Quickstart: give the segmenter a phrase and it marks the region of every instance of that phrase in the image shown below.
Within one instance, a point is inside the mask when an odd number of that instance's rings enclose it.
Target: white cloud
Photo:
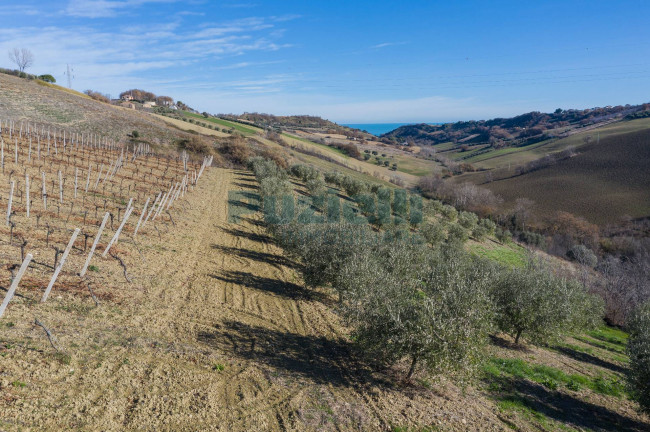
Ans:
[[[384,42],[386,43],[382,43],[369,47],[372,49],[379,49],[392,46],[397,46],[404,45],[407,43],[405,42]]]
[[[64,12],[70,16],[88,18],[107,18],[114,17],[126,10],[149,3],[172,3],[178,0],[92,0],[70,0]]]

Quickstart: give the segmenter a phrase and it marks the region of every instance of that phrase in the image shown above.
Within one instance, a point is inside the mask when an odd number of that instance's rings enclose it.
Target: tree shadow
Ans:
[[[351,345],[341,340],[334,340],[321,336],[303,335],[250,325],[233,321],[229,321],[222,325],[216,325],[213,331],[199,332],[197,340],[221,352],[229,352],[241,358],[261,363],[286,372],[292,377],[298,376],[319,384],[329,384],[335,386],[349,386],[358,378],[369,381],[373,380],[370,371],[362,365],[358,365],[352,360]],[[349,371],[351,363],[355,363],[354,371]]]
[[[556,346],[552,348],[558,352],[574,359],[575,360],[585,363],[587,363],[611,370],[612,371],[620,373],[623,373],[627,370],[623,366],[607,361],[587,353],[581,352],[571,348],[560,346]]]
[[[303,287],[293,283],[254,275],[252,273],[240,271],[224,271],[219,274],[210,274],[209,276],[215,279],[228,283],[232,283],[254,289],[269,292],[287,299],[294,300],[311,300],[324,298],[324,295],[315,291],[308,290]]]
[[[490,378],[490,384],[494,385],[496,380],[500,387],[500,393],[491,396],[498,401],[509,402],[531,409],[552,419],[583,430],[606,431],[645,431],[650,430],[650,424],[627,417],[607,408],[584,401],[565,393],[546,389],[542,385],[525,380],[507,377],[493,378]]]
[[[221,230],[231,235],[238,237],[242,237],[256,242],[263,243],[275,244],[275,240],[271,237],[265,234],[261,234],[244,231],[239,229],[231,228],[227,228],[221,227]]]
[[[259,186],[255,184],[251,184],[235,182],[233,184],[236,186],[243,187],[241,188],[246,188],[254,190],[259,190]]]
[[[514,342],[504,338],[498,335],[489,335],[492,344],[501,348],[518,351],[523,352],[531,352],[533,351],[524,344],[515,344]]]
[[[297,263],[282,256],[263,252],[237,248],[212,244],[211,248],[231,255],[235,255],[244,258],[266,263],[277,266],[286,266],[294,269],[298,267]]]
[[[260,210],[260,206],[257,204],[246,202],[244,202],[240,200],[229,200],[228,203],[229,206],[238,207],[243,208],[250,211],[256,212]]]

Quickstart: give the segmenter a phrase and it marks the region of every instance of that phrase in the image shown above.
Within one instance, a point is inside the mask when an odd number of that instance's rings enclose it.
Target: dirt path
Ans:
[[[141,245],[146,264],[133,252],[127,262],[136,282],[121,289],[118,303],[106,302],[96,309],[88,298],[63,298],[39,310],[71,357],[54,356],[38,329],[17,325],[13,339],[19,345],[0,358],[0,431],[34,427],[39,430],[216,430],[231,431],[332,430],[388,430],[394,425],[434,425],[441,422],[462,429],[502,429],[493,409],[478,400],[468,403],[452,385],[432,392],[396,390],[355,361],[333,308],[333,299],[327,292],[306,292],[290,263],[267,236],[258,215],[250,215],[240,225],[227,222],[228,190],[255,191],[257,185],[250,173],[213,169],[174,214],[176,227]],[[14,321],[26,323],[34,312],[29,308],[14,308]]]

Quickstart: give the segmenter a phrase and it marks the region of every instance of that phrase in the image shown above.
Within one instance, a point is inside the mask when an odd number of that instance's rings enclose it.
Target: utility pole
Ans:
[[[72,79],[75,77],[71,74],[75,71],[69,66],[71,65],[67,64],[67,70],[65,73],[66,76],[67,74],[68,88],[71,88],[71,85]]]

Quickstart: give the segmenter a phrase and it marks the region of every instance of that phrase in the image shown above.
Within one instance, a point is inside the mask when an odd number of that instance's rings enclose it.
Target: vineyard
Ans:
[[[1,123],[0,154],[2,177],[0,184],[0,202],[6,213],[0,228],[0,255],[3,261],[2,280],[8,289],[0,310],[0,317],[13,300],[31,303],[46,302],[51,294],[84,292],[97,302],[114,297],[113,287],[93,275],[98,266],[118,266],[127,284],[132,282],[126,262],[131,254],[140,253],[136,240],[137,236],[160,235],[160,229],[167,230],[175,224],[170,210],[177,200],[193,189],[205,168],[211,164],[211,158],[204,158],[199,164],[185,153],[173,156],[154,154],[148,145],[140,143],[117,144],[97,135],[84,135],[43,125],[8,120]],[[55,342],[46,326],[35,317],[35,322],[44,329],[53,346]]]

